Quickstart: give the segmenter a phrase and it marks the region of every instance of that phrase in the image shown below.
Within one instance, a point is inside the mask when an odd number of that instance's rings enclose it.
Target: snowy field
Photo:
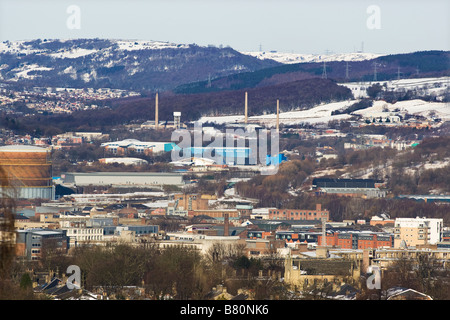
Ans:
[[[137,50],[145,50],[150,49],[155,50],[173,48],[186,48],[190,45],[182,44],[176,44],[168,42],[158,41],[135,40],[110,40],[116,43],[121,50],[126,50],[130,51]]]
[[[437,78],[426,78],[404,79],[385,81],[356,82],[342,83],[338,84],[348,88],[351,90],[355,98],[367,98],[367,88],[375,84],[378,84],[382,86],[386,86],[387,90],[395,90],[393,91],[402,90],[407,90],[422,89],[426,90],[429,94],[433,93],[439,95],[443,93],[450,85],[450,77],[441,77]]]
[[[55,53],[49,54],[49,56],[56,58],[62,59],[66,58],[71,59],[77,58],[95,53],[98,51],[94,49],[88,50],[90,49],[77,48],[73,48],[75,49],[65,50],[61,50]]]
[[[284,125],[307,123],[315,124],[316,123],[327,122],[331,120],[340,120],[350,118],[350,115],[338,115],[332,116],[330,112],[345,108],[356,102],[356,100],[345,101],[325,104],[314,107],[308,110],[304,110],[285,112],[280,112],[279,118],[280,120],[280,124],[286,124]],[[202,123],[209,122],[219,124],[243,123],[244,119],[244,115],[235,115],[231,116],[225,116],[203,117],[198,121]],[[274,127],[276,123],[276,113],[263,115],[247,117],[250,123],[258,123],[263,124],[268,127]]]
[[[177,44],[163,41],[143,40],[119,40],[111,39],[109,40],[112,44],[116,44],[120,50],[127,50],[131,51],[136,50],[153,49],[180,48],[180,47],[185,48],[189,46],[188,44]],[[32,47],[34,46],[26,43],[31,40],[19,40],[17,41],[6,41],[0,42],[0,53],[18,53],[22,54],[43,53],[50,51],[49,49]],[[82,56],[83,55],[90,54],[97,51],[96,49],[91,50],[80,48],[72,48],[66,51],[72,51],[74,55]],[[50,43],[56,41],[63,43],[71,40],[69,39],[49,39],[44,43]],[[69,53],[66,57],[70,57]],[[66,52],[65,50],[60,52]]]
[[[435,115],[436,117],[440,118],[444,121],[450,121],[450,104],[441,102],[429,102],[418,99],[413,100],[401,101],[394,104],[387,103],[383,101],[375,101],[372,107],[360,110],[354,112],[354,114],[364,115],[368,113],[377,113],[387,109],[391,112],[397,111],[401,114],[405,114],[420,115],[426,117],[431,117],[431,115]]]
[[[368,60],[376,58],[386,54],[364,53],[358,52],[350,53],[328,54],[307,54],[293,53],[271,52],[242,52],[240,53],[255,57],[262,60],[269,59],[274,60],[278,62],[287,64],[300,63],[314,62],[347,61],[359,61]]]
[[[387,109],[392,112],[397,111],[401,114],[406,114],[421,115],[429,118],[433,114],[443,120],[450,121],[450,104],[439,102],[428,102],[417,99],[415,100],[401,101],[394,104],[387,103],[383,101],[375,101],[372,107],[356,111],[353,114],[363,115],[370,113],[377,113]],[[308,110],[304,110],[285,112],[280,112],[279,118],[280,124],[289,125],[327,123],[334,120],[344,120],[353,117],[349,114],[331,115],[333,111],[344,109],[360,100],[346,100],[348,101],[336,102],[327,104],[319,105]],[[219,124],[244,123],[244,115],[231,115],[226,116],[202,117],[198,122],[205,123],[207,122]],[[270,127],[275,127],[276,123],[276,113],[248,117],[249,123],[256,123]]]

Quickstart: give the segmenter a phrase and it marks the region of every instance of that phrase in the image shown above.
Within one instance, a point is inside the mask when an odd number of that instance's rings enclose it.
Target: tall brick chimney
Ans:
[[[229,215],[228,213],[224,213],[224,236],[229,236]]]
[[[156,93],[155,100],[155,129],[159,129],[159,112],[158,97],[158,93]]]
[[[248,120],[248,94],[249,93],[245,92],[245,124],[247,124]]]

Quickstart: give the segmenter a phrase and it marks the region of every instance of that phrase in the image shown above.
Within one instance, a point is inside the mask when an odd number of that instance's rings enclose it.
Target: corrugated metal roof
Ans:
[[[6,152],[4,151],[11,152],[48,152],[51,150],[48,148],[46,148],[29,145],[8,145],[4,146],[1,146],[0,148],[0,152]]]

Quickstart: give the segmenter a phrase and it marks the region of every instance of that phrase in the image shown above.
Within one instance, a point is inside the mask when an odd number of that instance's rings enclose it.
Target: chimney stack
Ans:
[[[159,125],[158,105],[158,93],[156,93],[155,102],[155,129],[158,129]]]
[[[276,129],[278,133],[279,131],[279,101],[277,98],[277,109],[276,124]]]
[[[248,94],[249,93],[245,92],[245,124],[247,124],[248,118]]]
[[[224,236],[229,236],[229,215],[230,214],[226,213],[224,215]]]

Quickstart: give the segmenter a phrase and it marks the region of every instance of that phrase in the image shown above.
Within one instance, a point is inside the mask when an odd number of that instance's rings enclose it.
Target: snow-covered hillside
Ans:
[[[276,62],[271,60],[262,60],[244,55],[229,47],[199,46],[195,44],[178,44],[162,41],[140,40],[104,39],[37,39],[33,40],[13,41],[0,41],[0,79],[9,82],[22,82],[28,85],[44,87],[72,87],[81,88],[87,86],[94,88],[110,87],[115,89],[130,90],[170,90],[180,85],[202,81],[211,78],[223,77],[241,72],[249,72],[280,65]]]
[[[396,112],[401,115],[409,114],[412,115],[420,115],[429,118],[433,116],[441,119],[444,121],[450,121],[450,104],[441,102],[429,102],[417,99],[416,100],[400,101],[396,103],[392,104],[381,101],[375,101],[372,107],[360,110],[354,112],[354,114],[364,116],[373,113],[377,113],[385,111],[392,112]],[[319,105],[307,110],[303,110],[286,112],[280,112],[279,118],[280,124],[289,125],[327,123],[334,120],[343,120],[350,119],[353,115],[347,114],[332,115],[333,111],[345,109],[359,100],[348,100],[344,101]],[[244,115],[233,115],[231,116],[203,117],[199,120],[202,124],[207,122],[221,124],[243,123],[244,119]],[[250,123],[256,123],[270,127],[275,127],[276,123],[276,113],[263,115],[248,117]]]
[[[38,47],[36,45],[36,40],[32,40],[6,41],[0,42],[0,53],[25,54],[33,54],[31,53],[43,54],[47,53],[56,58],[75,58],[91,54],[107,48],[90,49],[71,47],[62,48],[56,52],[51,44],[54,43],[59,43],[64,44],[73,41],[69,39],[46,39],[40,43],[43,44],[47,47],[42,46]],[[107,41],[114,45],[116,45],[119,50],[127,51],[144,50],[159,50],[173,48],[188,48],[189,44],[176,44],[162,41],[144,40],[123,40],[113,39]]]
[[[372,113],[377,113],[385,111],[392,112],[396,112],[401,115],[409,114],[412,115],[419,115],[428,118],[434,117],[442,119],[444,121],[450,121],[450,104],[443,102],[429,102],[418,99],[413,100],[399,101],[393,104],[382,101],[374,101],[373,106],[365,109],[355,111],[354,114],[361,115],[363,116]]]
[[[342,61],[357,61],[368,60],[376,58],[385,54],[365,53],[358,52],[350,53],[322,54],[305,54],[293,53],[271,52],[241,52],[241,53],[255,57],[262,60],[269,59],[274,60],[281,63],[289,64],[296,63],[317,62]]]
[[[312,124],[326,122],[333,120],[342,120],[352,117],[346,114],[342,115],[331,115],[332,111],[343,109],[358,101],[356,100],[347,100],[349,101],[344,101],[319,105],[310,109],[304,110],[285,112],[280,112],[279,118],[280,120],[280,124],[291,125],[306,123]],[[244,115],[233,115],[235,116],[209,117],[202,117],[199,121],[203,123],[208,122],[220,124],[227,124],[239,122],[244,122]],[[274,127],[276,123],[276,114],[276,113],[249,117],[249,122],[262,124],[269,127]]]
[[[355,98],[363,98],[367,97],[367,88],[375,84],[378,84],[384,87],[385,86],[387,90],[399,91],[403,90],[405,91],[418,89],[422,90],[426,90],[428,94],[434,94],[439,97],[441,95],[447,90],[450,85],[450,77],[440,77],[438,78],[422,78],[404,79],[384,81],[357,82],[341,83],[340,85],[348,87],[352,92]]]

